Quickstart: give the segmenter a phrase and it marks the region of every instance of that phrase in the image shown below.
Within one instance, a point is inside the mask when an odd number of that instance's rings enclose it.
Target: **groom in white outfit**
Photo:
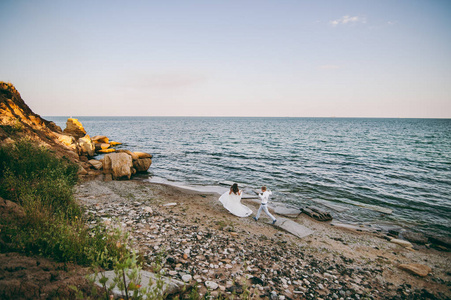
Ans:
[[[258,194],[261,199],[261,204],[258,210],[256,217],[254,217],[254,219],[256,222],[259,218],[260,214],[262,210],[263,209],[266,214],[272,219],[272,224],[274,224],[276,223],[276,219],[268,210],[267,206],[268,200],[271,194],[273,193],[269,190],[267,190],[266,186],[263,186],[261,189],[262,191],[263,192]]]

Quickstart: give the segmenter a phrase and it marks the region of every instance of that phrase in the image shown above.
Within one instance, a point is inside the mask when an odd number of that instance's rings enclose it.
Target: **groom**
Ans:
[[[272,224],[275,224],[277,220],[276,219],[268,210],[267,205],[269,197],[273,193],[269,190],[267,190],[266,186],[262,186],[261,190],[263,192],[258,194],[261,199],[261,204],[258,210],[256,217],[254,217],[254,220],[257,221],[259,217],[262,210],[263,209],[266,214],[272,219]]]

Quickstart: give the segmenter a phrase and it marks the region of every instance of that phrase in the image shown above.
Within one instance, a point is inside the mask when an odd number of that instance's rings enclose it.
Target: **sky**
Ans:
[[[33,111],[43,116],[257,116],[284,117],[362,117],[451,118],[451,0],[377,0],[336,1],[289,0],[141,1],[45,1],[0,0],[0,80],[13,83]]]

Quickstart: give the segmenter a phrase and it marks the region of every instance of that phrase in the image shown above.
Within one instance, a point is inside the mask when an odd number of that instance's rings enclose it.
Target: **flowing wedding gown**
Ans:
[[[246,217],[252,214],[252,210],[246,206],[242,204],[241,203],[241,194],[234,194],[233,192],[229,194],[229,191],[226,191],[219,199],[219,200],[228,211],[233,214],[239,217]]]

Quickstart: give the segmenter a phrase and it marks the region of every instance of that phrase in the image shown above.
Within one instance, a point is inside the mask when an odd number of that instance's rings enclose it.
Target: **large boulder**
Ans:
[[[79,155],[82,156],[87,156],[91,157],[94,156],[95,152],[95,147],[89,135],[85,135],[84,137],[78,139],[78,146]]]
[[[149,168],[152,163],[152,159],[151,161],[152,156],[151,154],[142,152],[132,152],[128,150],[121,149],[116,151],[119,153],[125,153],[131,156],[133,161],[133,166],[137,172],[146,172]]]
[[[146,172],[149,168],[152,162],[153,161],[149,158],[142,158],[144,159],[140,159],[133,161],[133,165],[137,172]]]
[[[76,139],[84,137],[86,134],[86,132],[83,126],[78,120],[79,119],[72,118],[68,118],[67,122],[66,123],[66,127],[63,132],[64,133],[75,137]]]
[[[149,168],[152,163],[152,159],[151,161],[152,156],[151,154],[143,152],[133,152],[133,157],[136,157],[137,159],[133,161],[134,168],[135,168],[137,172],[146,172]]]
[[[103,166],[105,174],[111,173],[114,179],[120,179],[125,178],[130,179],[133,171],[132,168],[133,168],[132,157],[126,153],[112,153],[110,154],[106,154],[103,161]]]

